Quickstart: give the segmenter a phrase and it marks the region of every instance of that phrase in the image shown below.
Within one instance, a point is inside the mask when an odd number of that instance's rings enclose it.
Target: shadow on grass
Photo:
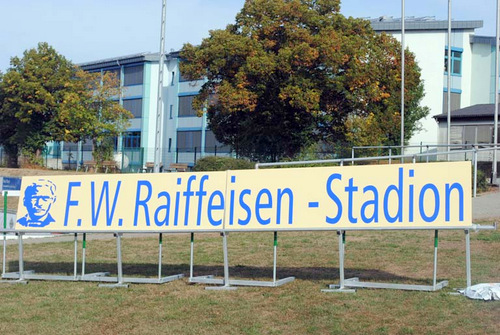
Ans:
[[[294,277],[301,280],[339,280],[339,268],[315,267],[277,267],[277,278]],[[374,269],[351,269],[345,268],[345,278],[358,277],[362,280],[395,282],[410,282],[416,284],[429,284],[433,279],[416,278],[409,276],[401,276],[396,274]],[[56,274],[73,275],[74,267],[74,263],[70,262],[24,262],[24,270],[33,270],[37,274],[55,275]],[[231,279],[239,279],[272,280],[273,272],[272,267],[262,267],[242,266],[239,265],[235,266],[230,266],[229,271]],[[158,274],[158,265],[149,263],[123,263],[123,275],[129,277],[156,277]],[[200,276],[213,275],[217,277],[223,277],[224,274],[223,265],[198,265],[194,264],[194,276]],[[109,272],[111,276],[117,276],[117,267],[116,263],[86,263],[85,270],[87,274],[95,272]],[[183,274],[189,276],[190,267],[189,264],[162,264],[162,276],[166,276],[178,274]],[[8,263],[8,272],[13,272],[18,271],[18,261],[12,261]],[[81,263],[77,263],[78,274],[81,274]]]

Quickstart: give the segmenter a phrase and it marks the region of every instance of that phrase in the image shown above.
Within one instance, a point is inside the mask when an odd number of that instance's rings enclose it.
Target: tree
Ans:
[[[25,51],[22,58],[15,57],[11,58],[11,67],[0,79],[0,144],[3,145],[9,157],[9,166],[17,166],[17,160],[20,150],[30,158],[36,157],[48,141],[65,141],[74,142],[89,138],[93,140],[98,150],[100,144],[106,142],[104,138],[116,136],[125,126],[130,114],[117,103],[120,92],[116,79],[110,74],[86,73],[75,66],[46,43],[39,43],[37,48]]]
[[[219,141],[232,146],[239,154],[255,159],[272,160],[293,156],[303,148],[317,141],[328,143],[351,140],[353,144],[363,140],[366,130],[383,144],[395,144],[400,132],[400,114],[399,107],[401,78],[399,44],[395,39],[384,34],[377,35],[366,20],[347,18],[340,14],[340,0],[248,0],[234,22],[223,30],[214,30],[198,47],[186,43],[181,52],[181,72],[189,79],[205,77],[206,81],[192,105],[201,113],[206,111],[210,127]],[[419,70],[411,53],[407,51],[405,110],[405,136],[407,140],[418,128],[418,120],[429,112],[418,105],[424,93]],[[350,136],[357,129],[358,135]]]
[[[0,115],[0,144],[3,145],[9,157],[9,166],[17,166],[17,158],[20,150],[24,149],[25,153],[35,153],[42,148],[51,137],[48,126],[59,112],[60,104],[63,100],[65,95],[70,89],[68,85],[75,73],[73,65],[46,43],[40,43],[37,48],[25,51],[23,58],[13,57],[11,61],[11,66],[3,77],[1,87],[2,95]]]
[[[110,72],[100,73],[94,73],[78,70],[71,83],[72,89],[65,97],[61,104],[60,113],[53,123],[52,133],[54,140],[62,141],[75,142],[82,140],[91,139],[93,144],[93,155],[98,167],[103,160],[110,160],[114,149],[113,139],[126,129],[129,124],[129,120],[133,115],[119,104],[116,99],[122,94],[119,81],[115,74]]]

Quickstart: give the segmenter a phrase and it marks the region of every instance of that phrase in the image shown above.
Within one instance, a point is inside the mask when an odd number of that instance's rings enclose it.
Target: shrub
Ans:
[[[210,156],[198,160],[193,168],[193,171],[222,171],[231,170],[254,169],[254,163],[243,159],[238,159],[227,157],[222,157]]]
[[[489,188],[488,181],[486,175],[482,170],[478,169],[477,172],[477,191],[480,192],[484,192],[488,190]]]

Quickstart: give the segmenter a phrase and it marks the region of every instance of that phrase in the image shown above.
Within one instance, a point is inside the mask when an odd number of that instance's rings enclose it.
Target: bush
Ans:
[[[210,156],[198,160],[193,168],[193,171],[218,171],[235,170],[250,169],[254,169],[255,164],[252,162],[246,160],[227,157],[222,157]]]
[[[488,182],[486,175],[482,170],[478,169],[477,172],[477,192],[483,192],[488,191],[489,187]]]

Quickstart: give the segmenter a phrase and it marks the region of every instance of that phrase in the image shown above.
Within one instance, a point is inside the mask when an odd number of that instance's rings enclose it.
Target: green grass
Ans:
[[[296,276],[296,281],[277,288],[240,287],[237,291],[206,291],[203,285],[189,285],[186,279],[160,285],[133,284],[127,289],[99,288],[96,283],[30,281],[28,285],[0,285],[0,331],[4,334],[250,334],[497,334],[500,326],[500,302],[481,302],[447,294],[455,288],[465,286],[465,245],[463,232],[455,231],[440,231],[438,280],[450,280],[450,286],[439,292],[420,292],[360,289],[354,294],[322,293],[320,289],[339,282],[336,232],[300,232],[279,234],[278,277]],[[431,285],[434,238],[433,231],[401,231],[397,232],[348,232],[346,242],[346,278],[356,276],[364,280]],[[271,280],[272,276],[273,233],[231,233],[228,237],[231,278],[239,279]],[[73,242],[50,242],[39,244],[25,244],[25,268],[48,274],[73,274]],[[497,231],[472,232],[472,264],[473,282],[498,282],[500,271],[500,239]],[[157,277],[157,236],[148,237],[123,239],[124,274],[128,276]],[[195,234],[195,275],[223,275],[222,240],[217,234]],[[163,276],[189,272],[190,238],[188,234],[164,235]],[[87,272],[109,271],[116,276],[116,246],[114,240],[90,240],[87,246]],[[8,245],[8,271],[17,271],[17,245]]]

